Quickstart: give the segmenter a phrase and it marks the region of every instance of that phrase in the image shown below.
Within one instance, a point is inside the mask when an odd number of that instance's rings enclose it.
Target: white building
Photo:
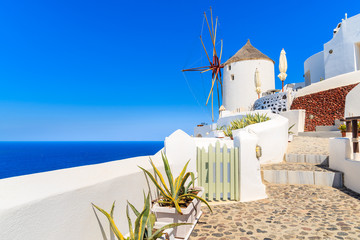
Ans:
[[[333,32],[333,38],[328,42],[324,44],[324,50],[309,57],[304,64],[304,68],[305,86],[330,78],[343,74],[360,70],[360,14],[359,14],[350,18],[345,17],[336,27]]]
[[[225,62],[224,67],[223,90],[223,104],[226,110],[231,111],[247,111],[251,109],[254,102],[258,97],[255,84],[255,73],[257,68],[259,72],[261,84],[261,91],[264,92],[275,88],[274,69],[274,61],[251,45],[250,40],[233,56]]]

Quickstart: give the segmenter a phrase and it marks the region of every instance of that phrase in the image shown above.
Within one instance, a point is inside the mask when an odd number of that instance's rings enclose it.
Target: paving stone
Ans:
[[[345,188],[338,189],[322,186],[300,185],[266,184],[267,189],[268,199],[242,203],[239,202],[213,205],[213,215],[203,206],[204,213],[195,228],[196,233],[190,237],[191,240],[230,239],[300,239],[360,239],[360,195]],[[232,220],[230,220],[229,216],[232,216]],[[210,224],[210,221],[215,223]]]

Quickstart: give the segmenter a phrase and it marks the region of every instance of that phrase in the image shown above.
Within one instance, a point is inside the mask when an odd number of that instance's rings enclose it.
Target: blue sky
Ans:
[[[210,87],[210,76],[193,73],[186,74],[188,85],[180,69],[206,64],[199,37],[202,29],[203,13],[212,5],[214,14],[219,17],[218,40],[224,39],[223,61],[227,60],[250,39],[253,45],[275,61],[275,74],[278,74],[278,60],[281,49],[286,48],[288,63],[288,82],[303,82],[303,62],[311,55],[322,50],[323,44],[332,38],[332,31],[347,11],[349,17],[360,13],[359,1],[256,1],[179,1],[76,1],[17,1],[3,0],[0,4],[0,141],[99,140],[162,140],[175,130],[180,128],[191,134],[195,125],[201,122],[211,122],[210,108],[205,106],[205,97]],[[203,28],[206,45],[210,49],[207,29]],[[276,87],[281,88],[281,82],[276,78]],[[189,89],[189,84],[194,94]]]

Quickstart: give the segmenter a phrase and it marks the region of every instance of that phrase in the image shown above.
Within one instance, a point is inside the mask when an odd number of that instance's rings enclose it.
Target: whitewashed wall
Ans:
[[[240,185],[239,183],[240,191],[240,201],[243,202],[253,201],[261,199],[267,198],[265,185],[262,183],[260,167],[260,161],[256,157],[256,145],[259,144],[259,137],[247,129],[248,130],[236,130],[233,132],[234,140],[234,147],[239,147],[239,173]]]
[[[325,75],[324,58],[324,52],[322,51],[320,52],[315,54],[308,58],[304,63],[304,73],[310,72],[310,84],[312,84],[320,81],[320,78],[325,79]]]
[[[154,197],[156,192],[152,184],[149,186],[143,173],[137,166],[141,166],[151,170],[148,156],[144,156],[99,164],[66,169],[29,175],[0,180],[0,239],[13,240],[37,240],[41,239],[62,240],[75,240],[84,239],[88,240],[111,239],[108,221],[101,213],[96,212],[103,229],[102,233],[99,223],[91,206],[91,202],[109,211],[114,200],[116,200],[115,217],[118,227],[124,234],[128,232],[128,226],[125,213],[127,200],[140,209],[143,207],[143,191],[148,192],[149,188]],[[194,140],[184,132],[178,130],[168,137],[165,142],[167,155],[172,169],[177,175],[189,159],[188,170],[196,172],[196,153]],[[164,174],[160,152],[151,158]]]
[[[295,134],[293,135],[298,135],[299,132],[304,132],[305,120],[305,114],[306,112],[307,111],[299,109],[301,110],[292,110],[284,112],[281,112],[280,115],[288,119],[289,120],[288,127],[289,129],[293,124],[294,126],[289,130]]]
[[[228,70],[228,64],[224,67],[223,90],[223,104],[226,110],[233,111],[239,109],[242,111],[250,111],[254,102],[258,97],[256,92],[255,81],[255,72],[257,68],[260,74],[261,88],[262,92],[275,88],[274,71],[274,63],[270,60],[264,60],[260,59],[258,60],[247,60],[231,63],[231,70]],[[231,75],[233,74],[235,79],[231,81]]]
[[[330,168],[336,170],[340,171],[344,173],[344,186],[360,194],[360,174],[359,176],[360,168],[360,161],[356,160],[353,160],[353,156],[351,144],[352,144],[349,138],[330,138],[329,145],[330,154],[329,155],[329,164]]]
[[[76,240],[80,239],[95,240],[104,239],[95,214],[91,206],[91,202],[109,211],[113,201],[116,199],[115,218],[120,230],[124,233],[128,232],[127,223],[125,212],[126,200],[128,200],[140,209],[143,205],[143,190],[148,191],[148,186],[143,173],[139,169],[137,165],[149,168],[148,157],[138,157],[119,161],[60,170],[29,175],[0,180],[0,239],[23,240],[37,240],[41,239],[64,240]],[[109,229],[107,221],[103,215],[98,213],[99,218],[104,228],[104,234],[109,238]],[[157,165],[162,166],[158,153],[153,159]]]
[[[245,117],[246,117],[247,114],[255,114],[257,113],[262,114],[266,114],[270,117],[272,113],[271,114],[271,110],[256,110],[254,111],[248,111],[233,113],[227,112],[227,114],[224,114],[225,116],[218,119],[217,124],[217,126],[229,126],[231,122],[237,119],[241,119]]]
[[[357,15],[342,21],[342,24],[338,32],[333,37],[330,41],[324,44],[324,52],[325,74],[325,79],[330,78],[338,75],[356,71],[357,62],[355,51],[356,53],[355,43],[360,42],[360,31],[359,27],[360,23],[360,14]],[[329,50],[332,50],[332,53],[330,54]]]
[[[295,97],[299,97],[323,91],[353,84],[358,83],[360,82],[360,71],[355,71],[357,72],[353,72],[344,74],[331,78],[325,80],[308,86],[298,90]]]
[[[360,85],[358,85],[354,88],[347,94],[345,104],[345,112],[344,117],[359,116],[360,116]]]
[[[255,134],[258,138],[258,145],[262,147],[262,156],[260,159],[260,164],[269,163],[278,163],[283,161],[284,155],[286,151],[288,142],[288,119],[277,114],[270,114],[271,120],[264,122],[247,126],[244,130]]]
[[[227,147],[228,148],[233,148],[234,146],[234,141],[229,139],[215,138],[194,138],[195,144],[195,146],[201,148],[205,148],[206,152],[208,150],[208,146],[211,144],[214,148],[216,143],[218,141],[219,141],[221,149],[225,144]]]
[[[266,114],[271,120],[261,123],[250,125],[240,131],[248,131],[256,134],[259,139],[259,144],[263,150],[263,155],[260,159],[260,163],[276,163],[282,161],[287,148],[288,140],[288,127],[289,121],[288,119],[277,114],[270,113],[270,110],[256,110],[258,111],[243,112],[227,116],[219,119],[217,124],[220,126],[226,126],[230,124],[230,122],[236,119],[240,119],[246,116],[246,114],[254,114],[258,113],[262,114]]]

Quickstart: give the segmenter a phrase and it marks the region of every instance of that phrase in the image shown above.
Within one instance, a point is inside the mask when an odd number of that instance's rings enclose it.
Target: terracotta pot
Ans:
[[[194,199],[187,208],[182,208],[182,215],[178,213],[174,207],[170,208],[171,207],[162,207],[157,203],[152,207],[152,211],[156,216],[157,222],[168,223],[195,223],[201,214],[201,203],[198,199]],[[193,225],[183,225],[174,228],[174,234],[176,238],[184,238],[189,235]],[[197,196],[201,197],[205,189],[201,187],[197,187],[200,191]]]
[[[201,127],[205,125],[199,124],[201,125],[197,125],[197,127]]]
[[[342,136],[342,137],[346,137],[346,132],[344,131],[341,132]]]

